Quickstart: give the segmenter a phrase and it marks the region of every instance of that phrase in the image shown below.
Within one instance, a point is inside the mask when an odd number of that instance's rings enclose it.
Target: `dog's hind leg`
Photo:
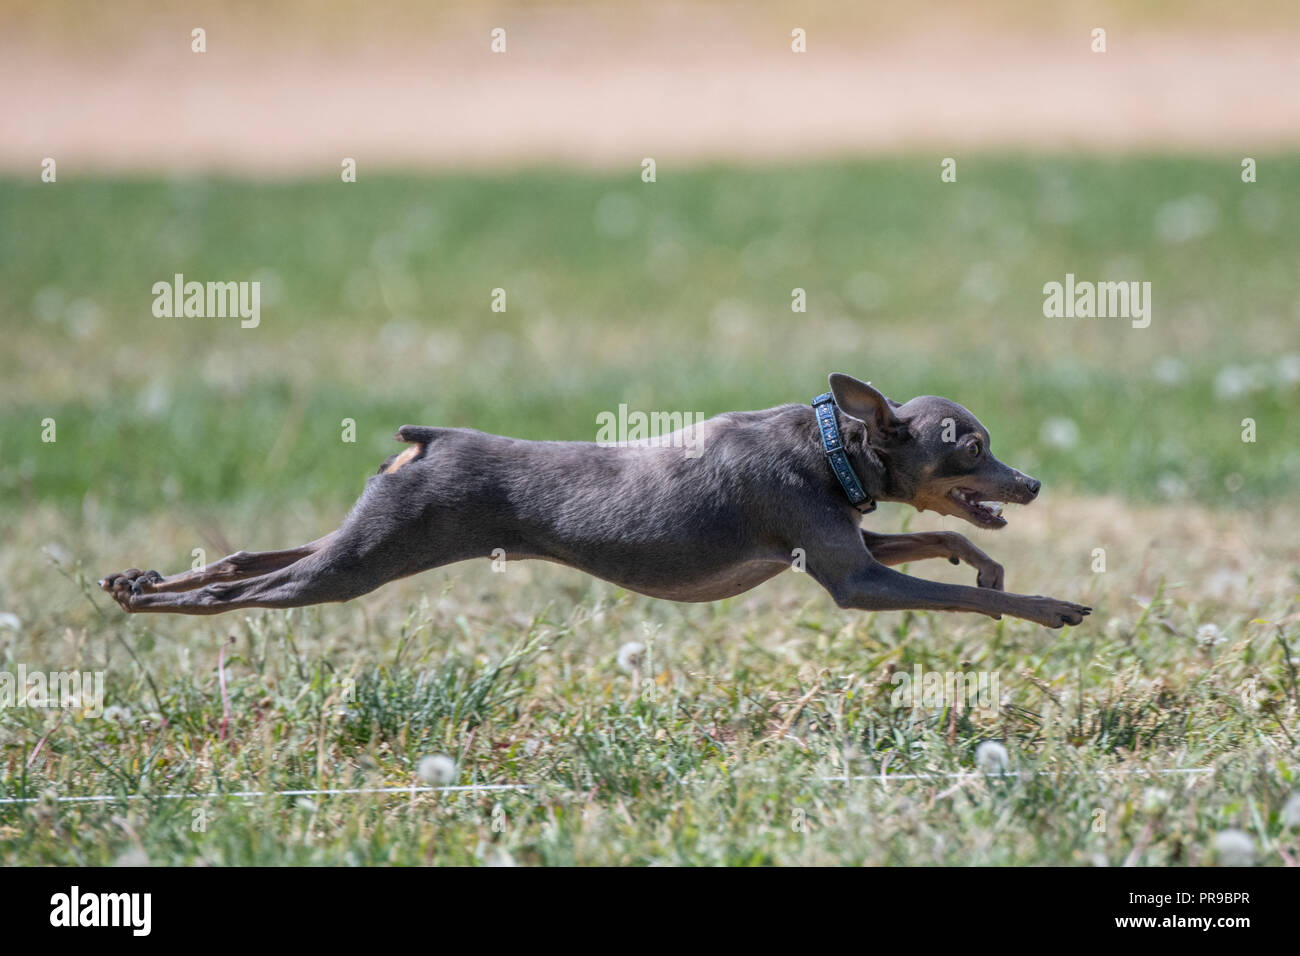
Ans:
[[[247,608],[286,608],[349,600],[366,593],[399,576],[382,564],[360,560],[341,549],[325,548],[272,571],[239,580],[221,580],[185,591],[138,591],[114,592],[114,596],[125,610],[132,612],[159,612],[206,615]]]
[[[131,610],[129,598],[133,595],[165,594],[197,590],[215,584],[234,583],[280,570],[319,552],[335,542],[341,534],[341,529],[300,547],[275,551],[255,552],[240,551],[198,569],[165,577],[157,571],[144,571],[134,568],[107,576],[99,581],[101,589],[111,594],[124,608]],[[395,437],[410,444],[406,450],[387,459],[380,467],[378,475],[367,483],[368,490],[384,476],[393,474],[422,457],[431,443],[439,436],[441,429],[420,426],[403,425]],[[367,498],[364,494],[358,508],[365,508]]]
[[[339,530],[303,549],[311,552],[293,559],[294,552],[275,552],[265,563],[279,566],[261,573],[213,580],[186,590],[164,590],[143,588],[118,588],[111,593],[121,606],[129,612],[164,612],[206,615],[252,607],[285,608],[344,601],[366,594],[383,584],[427,569],[471,557],[487,556],[490,550],[487,546],[462,547],[455,536],[431,532],[429,524],[393,506],[393,497],[373,490],[396,479],[388,475],[370,479],[369,489]]]
[[[107,576],[99,582],[101,589],[113,595],[120,603],[124,603],[119,595],[180,592],[197,589],[214,583],[239,581],[281,569],[315,553],[328,545],[338,535],[337,531],[297,548],[262,552],[239,551],[201,568],[164,577],[156,571],[141,571],[133,569]]]

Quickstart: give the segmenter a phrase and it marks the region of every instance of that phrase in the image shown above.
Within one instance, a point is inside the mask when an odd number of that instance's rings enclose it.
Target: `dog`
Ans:
[[[283,608],[348,601],[401,577],[471,558],[540,559],[560,563],[654,598],[701,603],[732,597],[800,564],[842,608],[871,611],[926,610],[1015,616],[1051,628],[1080,624],[1092,608],[1063,600],[1005,592],[1003,567],[957,532],[874,534],[859,526],[878,501],[901,502],[993,529],[1005,526],[1000,502],[1027,504],[1036,498],[1041,483],[994,458],[987,429],[966,409],[944,398],[924,395],[899,405],[867,383],[837,372],[829,377],[830,391],[807,405],[789,404],[761,411],[724,413],[693,426],[689,456],[672,440],[610,446],[588,442],[526,441],[457,428],[403,426],[395,437],[409,446],[382,464],[339,529],[302,547],[270,552],[238,552],[198,570],[167,576],[131,568],[98,582],[126,611],[213,614],[245,608]],[[938,557],[975,568],[977,588],[934,582],[892,571],[891,565]]]

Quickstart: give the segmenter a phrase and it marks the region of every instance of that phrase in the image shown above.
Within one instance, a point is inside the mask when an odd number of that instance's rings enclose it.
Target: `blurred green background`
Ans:
[[[967,405],[992,429],[995,453],[1059,488],[1253,506],[1291,491],[1300,459],[1292,423],[1300,400],[1300,295],[1296,280],[1300,160],[1260,157],[1260,183],[1243,185],[1235,158],[979,159],[961,162],[957,184],[941,184],[933,157],[842,163],[671,171],[649,185],[634,174],[539,170],[490,175],[449,174],[270,184],[205,179],[69,181],[53,187],[0,180],[0,497],[6,510],[48,501],[72,512],[89,501],[117,520],[179,500],[197,505],[310,499],[343,508],[394,445],[391,433],[404,422],[464,426],[529,438],[594,439],[596,413],[626,402],[633,408],[706,412],[807,401],[836,369],[874,381],[895,399],[938,393]],[[1070,272],[1078,278],[1151,281],[1154,319],[1146,330],[1121,319],[1045,319],[1042,286]],[[189,280],[261,280],[261,327],[241,330],[237,319],[154,318],[151,286],[180,272]],[[791,289],[807,290],[808,313],[791,312]],[[57,420],[57,443],[40,442],[44,418]],[[1258,442],[1241,442],[1244,417],[1257,421]],[[506,289],[507,312],[491,311],[492,289]],[[356,443],[341,441],[345,418],[356,420]]]

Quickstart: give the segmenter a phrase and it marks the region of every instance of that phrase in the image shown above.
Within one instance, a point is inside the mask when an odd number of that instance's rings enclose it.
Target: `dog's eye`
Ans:
[[[974,440],[969,447],[970,453],[972,457],[979,457],[982,452],[982,446],[980,440]]]

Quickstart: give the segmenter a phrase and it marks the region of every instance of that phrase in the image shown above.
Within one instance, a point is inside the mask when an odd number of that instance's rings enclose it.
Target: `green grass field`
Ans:
[[[1282,810],[1296,786],[1300,644],[1296,413],[1300,404],[1300,159],[1261,157],[1259,183],[1241,184],[1237,159],[969,159],[949,185],[929,157],[795,168],[659,170],[659,179],[551,171],[276,184],[199,180],[0,183],[0,672],[105,670],[110,719],[24,707],[0,708],[0,797],[36,802],[0,805],[0,863],[315,863],[1209,863],[1222,830],[1245,830],[1265,865],[1300,858],[1300,842]],[[871,380],[894,398],[937,392],[967,405],[989,426],[998,457],[1045,480],[1045,496],[995,535],[883,506],[873,529],[962,529],[1007,566],[1009,589],[1088,601],[1097,609],[1083,627],[1063,632],[957,615],[846,613],[797,573],[713,606],[658,603],[553,566],[466,564],[400,582],[349,605],[207,618],[125,617],[92,582],[131,564],[171,572],[229,549],[287,547],[334,528],[405,422],[464,426],[530,438],[594,439],[597,413],[619,407],[712,413],[809,399],[836,369]],[[194,280],[261,280],[261,326],[242,330],[237,319],[155,319],[151,286],[177,273]],[[1151,281],[1153,321],[1044,318],[1042,286],[1065,277]],[[1002,690],[996,708],[907,708],[892,700],[891,674],[923,670],[994,672]],[[416,785],[419,759],[440,752],[456,759],[455,783],[527,783],[522,792],[173,799],[177,794]],[[1003,741],[1017,777],[966,777],[984,740]],[[615,658],[628,641],[652,644],[651,661],[630,674]],[[228,640],[229,721],[224,731],[217,656]],[[937,562],[910,571],[968,584],[969,571]],[[54,796],[135,795],[130,802],[67,804]],[[790,311],[793,288],[807,290],[807,314]],[[1181,767],[1213,772],[1158,776],[1136,773]],[[494,288],[506,289],[507,311],[490,310]]]

